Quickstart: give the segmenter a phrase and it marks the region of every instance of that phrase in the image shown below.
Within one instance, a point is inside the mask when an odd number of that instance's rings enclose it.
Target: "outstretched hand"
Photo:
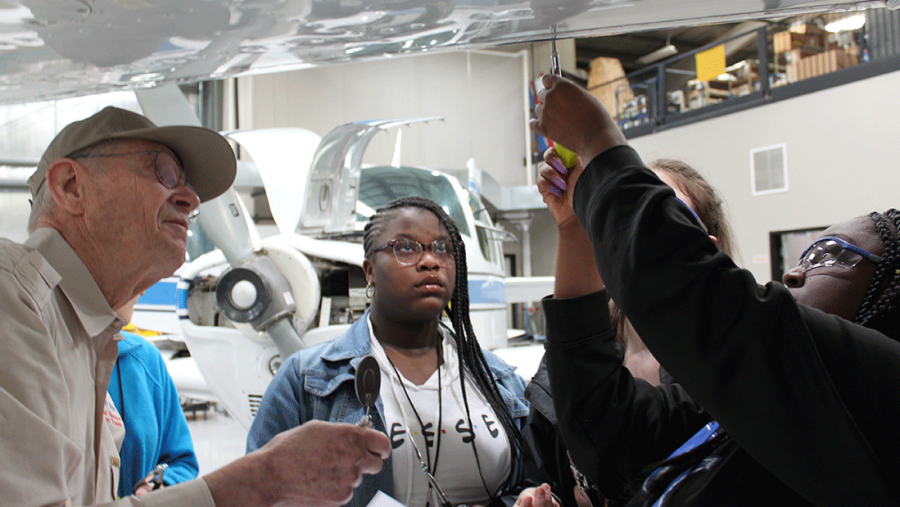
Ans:
[[[354,488],[361,484],[363,474],[374,474],[382,469],[382,461],[390,455],[390,443],[383,433],[353,425],[310,421],[295,429],[306,431],[305,435],[291,434],[292,430],[279,434],[271,442],[282,454],[281,470],[285,482],[291,483],[298,490],[289,495],[299,505],[342,505],[351,499]]]
[[[530,126],[535,132],[551,139],[577,153],[583,162],[588,163],[597,155],[615,146],[627,144],[625,137],[610,114],[600,101],[585,89],[562,77],[553,75],[544,75],[543,80],[544,88],[538,92],[538,104],[535,108],[535,118],[529,121]],[[573,188],[583,169],[580,165],[571,169],[566,184]]]
[[[390,441],[382,432],[353,425],[312,420],[277,435],[263,447],[204,477],[218,507],[253,505],[294,505],[302,507],[335,507],[347,503],[352,497],[354,488],[361,484],[363,474],[374,474],[380,471],[391,450]]]

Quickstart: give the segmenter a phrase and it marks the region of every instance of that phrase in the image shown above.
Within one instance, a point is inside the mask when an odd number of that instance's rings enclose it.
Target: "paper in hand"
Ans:
[[[404,505],[395,499],[379,490],[375,495],[370,501],[367,505],[367,507],[405,507]]]

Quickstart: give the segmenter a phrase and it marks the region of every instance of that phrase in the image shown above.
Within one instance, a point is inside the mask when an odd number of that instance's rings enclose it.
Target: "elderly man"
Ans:
[[[140,114],[109,107],[93,116],[65,127],[48,147],[29,183],[34,199],[28,239],[23,246],[0,239],[0,361],[0,457],[0,498],[8,505],[93,505],[114,501],[119,465],[115,435],[122,436],[121,419],[106,394],[123,321],[112,311],[178,268],[184,262],[189,219],[200,203],[218,196],[232,184],[237,166],[229,144],[215,132],[197,127],[158,127]],[[308,506],[341,504],[349,500],[363,473],[376,473],[389,453],[389,442],[383,434],[351,425],[314,423],[281,434],[267,446],[204,477],[141,496],[140,505],[218,506],[292,504]],[[120,501],[123,506],[139,502],[131,497]]]

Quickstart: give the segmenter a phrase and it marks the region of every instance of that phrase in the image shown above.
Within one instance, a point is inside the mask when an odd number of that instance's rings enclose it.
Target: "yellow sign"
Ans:
[[[145,338],[162,335],[161,333],[156,331],[147,330],[139,328],[132,323],[130,323],[122,328],[122,330],[131,332],[139,335]]]
[[[725,73],[726,62],[724,45],[719,45],[708,50],[697,53],[695,56],[697,76],[698,81],[707,81],[715,79],[721,74]]]

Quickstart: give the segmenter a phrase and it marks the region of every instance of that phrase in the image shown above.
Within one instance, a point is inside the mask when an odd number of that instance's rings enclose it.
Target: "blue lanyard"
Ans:
[[[719,423],[716,421],[711,421],[700,430],[686,442],[672,453],[667,459],[671,459],[686,452],[687,452],[713,438],[719,428]]]
[[[670,483],[660,497],[653,503],[653,507],[661,507],[665,505],[673,491],[678,487],[680,483],[693,473],[707,471],[713,467],[720,461],[721,457],[707,457],[696,465],[683,472]],[[718,421],[711,421],[700,430],[681,446],[670,455],[667,459],[671,459],[685,453],[710,440],[715,436],[719,426]],[[644,492],[647,492],[647,486],[660,474],[670,467],[666,466],[658,468],[646,479],[642,488]]]

